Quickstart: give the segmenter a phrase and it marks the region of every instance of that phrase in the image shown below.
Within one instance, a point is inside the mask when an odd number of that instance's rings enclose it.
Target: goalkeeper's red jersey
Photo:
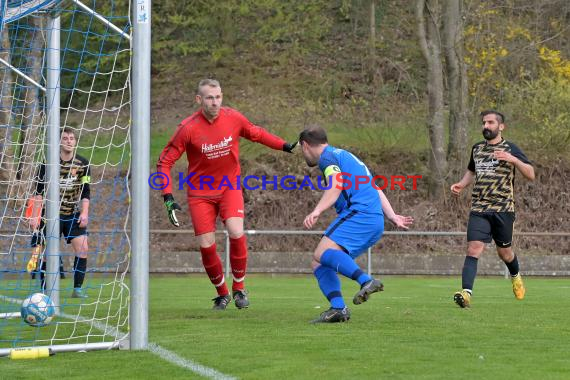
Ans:
[[[263,144],[277,150],[282,150],[286,141],[253,124],[238,111],[228,107],[222,107],[217,118],[211,123],[203,116],[201,109],[182,121],[167,145],[162,152],[157,163],[157,171],[165,174],[168,178],[168,184],[163,190],[163,194],[172,193],[173,181],[170,170],[185,151],[188,162],[188,169],[185,178],[187,182],[180,182],[187,188],[188,196],[197,197],[204,196],[208,197],[221,195],[225,190],[238,188],[238,177],[241,173],[239,159],[239,145],[240,137]],[[178,187],[180,178],[177,172],[173,183]]]

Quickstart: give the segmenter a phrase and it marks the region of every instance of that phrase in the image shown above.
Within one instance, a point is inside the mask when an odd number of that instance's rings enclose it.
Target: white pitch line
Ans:
[[[218,380],[233,380],[237,379],[237,378],[226,375],[215,370],[211,368],[201,365],[190,360],[184,358],[180,356],[174,352],[168,350],[154,343],[149,343],[149,350],[154,354],[167,361],[176,365],[190,370],[193,372],[202,376]]]
[[[215,369],[201,365],[191,360],[183,358],[174,352],[168,350],[155,343],[150,342],[148,348],[149,352],[157,356],[170,363],[189,370],[199,375],[216,380],[237,380],[236,377],[229,376],[215,370]],[[96,320],[86,319],[88,318],[74,316],[64,313],[59,313],[61,317],[79,322],[90,322],[97,329],[105,334],[113,337],[118,340],[124,339],[127,334],[121,332],[117,329],[106,325]],[[2,299],[15,304],[19,304],[24,300],[0,295],[0,299]]]

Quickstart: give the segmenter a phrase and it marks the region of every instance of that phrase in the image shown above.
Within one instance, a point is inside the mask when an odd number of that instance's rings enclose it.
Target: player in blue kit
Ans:
[[[321,213],[334,204],[338,215],[325,232],[313,255],[312,268],[321,290],[332,306],[320,315],[313,323],[329,323],[349,321],[351,311],[346,307],[341,291],[341,285],[337,272],[359,283],[361,288],[353,298],[353,303],[357,305],[367,301],[371,294],[383,290],[383,284],[366,273],[356,264],[355,259],[380,239],[384,230],[384,216],[398,227],[406,229],[413,223],[413,217],[396,215],[384,193],[373,184],[373,178],[365,164],[350,152],[329,146],[325,130],[318,126],[312,126],[302,131],[299,140],[306,163],[310,167],[318,166],[326,178],[328,187],[315,208],[304,220],[304,226],[309,229],[315,225]]]

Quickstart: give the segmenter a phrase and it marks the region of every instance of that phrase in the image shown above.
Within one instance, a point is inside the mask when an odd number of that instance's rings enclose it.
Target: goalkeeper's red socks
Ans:
[[[224,296],[229,294],[229,292],[225,282],[223,268],[221,260],[219,256],[216,251],[216,243],[209,247],[200,247],[201,255],[203,264],[207,274],[212,284],[214,285],[219,296]]]
[[[230,262],[232,271],[233,279],[232,290],[235,291],[244,289],[244,281],[246,273],[247,261],[247,251],[246,238],[243,234],[240,238],[230,238]]]

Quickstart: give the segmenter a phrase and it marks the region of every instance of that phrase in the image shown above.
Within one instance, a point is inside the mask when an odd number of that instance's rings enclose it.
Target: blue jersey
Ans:
[[[337,173],[342,173],[342,181],[338,184],[344,188],[336,202],[335,207],[338,214],[347,211],[357,211],[367,213],[383,214],[378,190],[372,186],[372,176],[366,165],[350,152],[329,146],[327,146],[322,153],[319,162],[319,167],[325,177],[333,176]]]

